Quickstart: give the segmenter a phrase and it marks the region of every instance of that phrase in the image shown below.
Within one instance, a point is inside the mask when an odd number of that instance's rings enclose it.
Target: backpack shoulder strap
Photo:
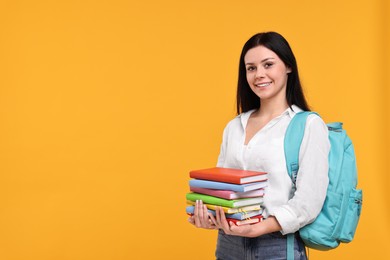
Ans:
[[[301,143],[303,139],[307,117],[311,114],[318,114],[314,112],[307,111],[303,111],[295,114],[288,126],[285,134],[284,141],[284,148],[287,170],[289,175],[292,180],[295,190],[295,185],[298,171],[299,167],[299,154]],[[294,260],[294,234],[287,234],[287,260]]]
[[[314,112],[307,111],[303,111],[297,113],[292,119],[287,128],[284,140],[284,149],[287,169],[288,173],[292,180],[295,186],[299,165],[299,154],[301,143],[303,139],[307,117],[311,114],[318,114]]]

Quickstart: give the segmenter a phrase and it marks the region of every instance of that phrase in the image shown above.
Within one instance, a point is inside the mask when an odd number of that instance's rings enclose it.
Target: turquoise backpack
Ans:
[[[338,122],[328,124],[329,136],[331,147],[329,155],[329,184],[325,201],[322,209],[319,215],[312,223],[305,226],[298,231],[305,245],[309,248],[320,250],[328,250],[336,248],[341,242],[346,243],[352,241],[355,233],[361,212],[362,202],[362,190],[356,189],[357,183],[357,172],[354,149],[350,139],[342,128],[342,123]],[[284,146],[286,162],[289,175],[295,185],[299,167],[299,152],[304,133],[306,121],[308,116],[316,112],[298,112],[290,122],[285,135]],[[287,259],[294,259],[294,237],[291,233],[287,238]]]

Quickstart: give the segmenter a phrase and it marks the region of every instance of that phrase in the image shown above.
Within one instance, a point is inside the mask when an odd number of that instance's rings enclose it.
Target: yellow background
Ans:
[[[189,225],[184,211],[189,169],[215,166],[224,125],[235,116],[235,93],[239,55],[244,42],[255,33],[267,30],[276,30],[288,39],[297,57],[302,79],[309,102],[327,121],[342,120],[355,145],[359,171],[359,185],[364,191],[364,206],[355,241],[330,252],[311,251],[311,259],[389,259],[389,144],[389,95],[390,79],[389,24],[390,6],[387,0],[268,1],[176,0],[156,1],[82,0],[42,1],[1,0],[0,5],[0,260],[39,259],[213,259],[216,235],[213,231],[198,230]]]

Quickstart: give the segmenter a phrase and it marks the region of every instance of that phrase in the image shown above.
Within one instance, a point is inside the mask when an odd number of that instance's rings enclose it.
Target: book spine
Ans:
[[[212,189],[225,190],[229,190],[233,191],[244,192],[246,186],[244,185],[232,184],[220,182],[210,181],[194,179],[193,179],[189,181],[190,188],[191,187],[196,187]]]
[[[191,174],[190,172],[190,178],[213,181],[220,182],[235,184],[241,184],[241,178],[237,178],[233,176],[217,176],[210,174]]]
[[[210,204],[222,206],[231,208],[235,207],[233,206],[234,201],[227,200],[215,197],[202,194],[194,193],[187,193],[186,198],[187,199],[192,201],[201,200],[205,203],[208,204]]]
[[[190,215],[193,215],[194,213],[195,207],[193,206],[187,206],[186,209],[186,213]],[[210,210],[209,208],[208,212],[212,214],[214,216],[216,216],[216,212],[214,210]]]
[[[236,225],[238,226],[252,224],[258,223],[262,221],[262,217],[261,216],[259,217],[253,218],[246,220],[240,220],[227,218],[228,223],[229,222],[233,222]]]
[[[194,187],[190,187],[190,190],[194,192],[204,194],[221,198],[226,199],[233,199],[232,196],[234,193],[233,191],[223,190],[208,189],[204,188]]]
[[[210,204],[204,204],[207,208],[212,210],[216,210],[217,207],[221,207],[224,212],[228,214],[232,214],[240,212],[250,211],[259,210],[261,209],[261,206],[259,205],[248,206],[244,207],[236,208],[232,208],[221,206]],[[195,205],[196,203],[195,201],[187,200],[187,204],[191,205]]]
[[[229,218],[241,220],[249,219],[250,218],[261,214],[261,212],[259,211],[251,211],[253,212],[247,211],[249,212],[240,212],[232,214],[226,214],[226,217]]]

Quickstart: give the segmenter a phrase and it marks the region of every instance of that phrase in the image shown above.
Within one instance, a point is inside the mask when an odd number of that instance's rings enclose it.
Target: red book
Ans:
[[[258,182],[267,180],[267,173],[263,172],[260,172],[244,170],[228,168],[216,167],[212,168],[197,170],[190,171],[190,177],[192,178],[206,180],[236,184],[244,184],[254,182]]]
[[[263,218],[262,215],[258,215],[253,217],[252,217],[248,219],[243,220],[233,219],[231,218],[227,218],[228,223],[229,222],[233,222],[235,225],[239,226],[244,225],[253,224],[261,222]]]

